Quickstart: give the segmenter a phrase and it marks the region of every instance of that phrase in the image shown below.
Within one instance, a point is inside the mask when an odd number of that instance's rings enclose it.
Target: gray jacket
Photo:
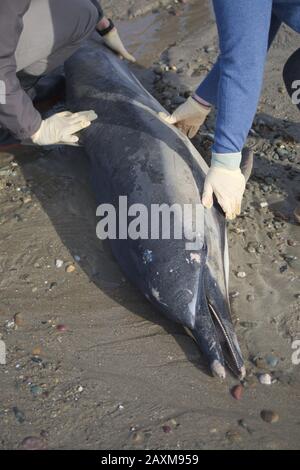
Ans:
[[[26,139],[34,134],[40,127],[42,118],[39,112],[35,109],[31,100],[27,93],[23,90],[17,77],[17,66],[15,57],[15,53],[23,27],[23,17],[29,8],[31,0],[0,0],[0,126],[9,129],[14,136],[21,140]],[[99,10],[99,19],[103,16],[102,10],[97,0],[91,0]]]

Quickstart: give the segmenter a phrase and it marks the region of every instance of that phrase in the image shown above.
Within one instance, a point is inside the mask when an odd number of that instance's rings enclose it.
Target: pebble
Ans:
[[[43,394],[43,390],[42,387],[35,385],[31,385],[30,390],[33,396],[35,397],[39,396]]]
[[[237,291],[234,291],[229,294],[232,299],[236,298],[241,294]]]
[[[26,419],[25,416],[25,414],[17,407],[13,407],[13,411],[15,416],[17,420],[20,424],[24,423]]]
[[[235,385],[231,390],[231,394],[236,400],[240,400],[242,398],[243,390],[243,386],[241,385]]]
[[[66,267],[66,272],[69,273],[73,273],[76,269],[74,265],[71,264]]]
[[[266,374],[263,374],[259,375],[259,382],[264,385],[271,385],[272,383],[272,378],[270,374],[264,373]]]
[[[268,202],[264,201],[262,202],[260,202],[260,206],[261,208],[265,208],[268,207]]]
[[[57,259],[56,258],[55,263],[56,268],[60,268],[64,265],[64,261],[60,259]]]
[[[277,366],[279,361],[279,360],[276,356],[272,355],[268,355],[267,357],[266,355],[266,361],[269,366],[273,368]]]
[[[144,434],[142,432],[138,431],[137,431],[132,434],[132,442],[135,444],[139,444],[143,442],[144,440]]]
[[[246,277],[246,273],[242,271],[238,272],[237,273],[237,277],[240,278],[245,278]]]
[[[62,324],[60,324],[56,326],[57,331],[61,332],[65,332],[67,329],[66,325]]]
[[[253,294],[248,294],[247,296],[247,300],[248,302],[252,302],[256,299],[255,298]]]
[[[42,364],[43,361],[42,358],[39,357],[35,355],[36,356],[32,356],[31,359],[31,361],[36,363],[38,364]]]
[[[32,202],[32,200],[31,196],[27,196],[23,199],[23,203],[25,204],[29,204],[28,203]]]
[[[36,347],[32,350],[32,355],[35,356],[40,356],[42,352],[41,347],[38,346]]]
[[[226,433],[226,438],[233,443],[236,442],[240,442],[242,440],[242,436],[236,431],[235,430],[231,430]]]
[[[164,433],[171,433],[172,431],[172,430],[171,426],[167,425],[164,425],[162,428]]]
[[[255,357],[253,360],[253,362],[258,369],[267,369],[268,367],[268,366],[265,359],[261,357]]]
[[[45,440],[39,437],[32,436],[28,436],[23,440],[21,444],[21,448],[25,450],[46,450],[46,444]]]
[[[14,315],[14,321],[15,325],[20,326],[22,326],[24,323],[22,315],[19,313],[18,313]]]
[[[266,422],[272,424],[270,423],[275,423],[279,421],[279,415],[275,412],[271,410],[262,410],[260,414],[261,418]]]

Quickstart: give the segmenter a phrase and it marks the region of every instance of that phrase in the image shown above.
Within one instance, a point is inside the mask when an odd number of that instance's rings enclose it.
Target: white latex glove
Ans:
[[[39,129],[35,134],[31,136],[31,141],[37,145],[52,145],[57,144],[76,145],[79,139],[75,134],[83,129],[88,128],[93,120],[97,119],[97,114],[93,111],[85,111],[74,113],[67,111],[55,114],[49,118],[43,120]]]
[[[123,58],[129,61],[130,62],[135,63],[136,59],[127,51],[120,37],[116,28],[114,27],[111,31],[103,36],[103,40],[106,45],[112,50],[118,54]]]
[[[211,108],[203,105],[198,102],[193,98],[189,97],[186,102],[181,105],[174,111],[172,115],[168,115],[162,112],[159,113],[159,117],[169,124],[174,124],[185,134],[190,138],[194,137],[205,120],[210,111]]]
[[[230,169],[220,166],[215,166],[213,162],[205,180],[202,198],[202,204],[208,209],[212,207],[213,203],[213,194],[215,194],[219,204],[222,208],[228,220],[234,219],[241,211],[241,204],[246,185],[245,178],[241,172],[240,168],[234,169]]]

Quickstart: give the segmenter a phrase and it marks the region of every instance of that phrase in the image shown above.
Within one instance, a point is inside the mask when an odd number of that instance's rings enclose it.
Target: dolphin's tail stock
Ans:
[[[203,353],[207,357],[213,375],[223,379],[226,377],[225,366],[235,375],[242,379],[245,377],[246,372],[242,355],[232,321],[229,301],[221,292],[216,281],[212,277],[207,269],[199,288],[201,291],[198,295],[199,301],[196,308],[194,328],[190,331]]]

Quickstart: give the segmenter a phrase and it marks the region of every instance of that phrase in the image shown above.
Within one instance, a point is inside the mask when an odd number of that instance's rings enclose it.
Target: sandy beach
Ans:
[[[240,401],[232,397],[232,388],[240,383],[229,374],[224,383],[212,378],[197,346],[181,327],[166,320],[124,279],[107,246],[96,237],[96,206],[90,184],[88,163],[79,149],[50,150],[16,146],[0,152],[0,338],[7,346],[7,362],[0,366],[1,395],[0,402],[0,448],[99,449],[300,449],[300,364],[295,359],[300,348],[300,246],[299,225],[292,214],[300,199],[300,143],[299,110],[291,101],[284,87],[282,72],[285,61],[299,46],[299,35],[284,26],[271,49],[266,68],[263,93],[247,144],[255,154],[253,174],[247,185],[241,216],[228,224],[230,259],[230,293],[234,322],[247,367],[247,374]],[[207,1],[160,1],[130,0],[122,2],[105,0],[102,7],[114,18],[129,50],[136,55],[139,63],[131,68],[150,92],[171,112],[189,96],[211,67],[219,52],[215,25]],[[216,117],[213,112],[193,142],[208,164]],[[271,385],[260,384],[263,373],[270,375]],[[273,412],[271,423],[263,419],[265,410]]]

